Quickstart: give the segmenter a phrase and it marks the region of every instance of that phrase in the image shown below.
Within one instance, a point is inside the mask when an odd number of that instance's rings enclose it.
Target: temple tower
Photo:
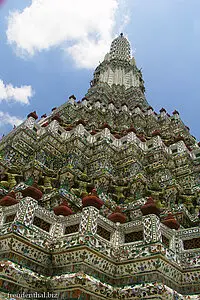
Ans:
[[[84,300],[117,299],[199,299],[200,291],[200,241],[199,218],[200,190],[200,145],[190,133],[189,129],[183,122],[177,110],[170,114],[162,107],[157,114],[146,100],[142,72],[136,66],[135,59],[131,57],[131,48],[128,39],[121,34],[112,43],[109,52],[95,70],[89,90],[80,101],[73,94],[62,106],[52,108],[51,114],[43,114],[40,119],[35,111],[29,113],[26,120],[0,141],[0,299],[8,299],[9,294],[21,294],[20,299],[31,299],[25,294],[32,293],[34,299],[80,299]]]
[[[144,95],[145,89],[141,71],[137,68],[134,57],[131,58],[131,49],[130,44],[127,38],[121,33],[119,37],[115,38],[112,43],[110,48],[110,52],[106,54],[104,59],[95,70],[93,79],[91,82],[91,88],[88,93],[92,93],[98,89],[98,86],[105,86],[113,95],[113,91],[117,88],[118,92],[118,95],[114,96],[113,100],[117,105],[121,106],[125,102],[131,107],[140,104],[145,107],[149,106]],[[119,99],[119,93],[124,98]]]

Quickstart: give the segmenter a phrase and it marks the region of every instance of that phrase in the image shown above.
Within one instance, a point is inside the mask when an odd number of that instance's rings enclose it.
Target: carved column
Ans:
[[[170,249],[175,252],[176,246],[176,240],[175,235],[173,235],[170,240],[169,246],[169,250]]]
[[[63,223],[62,222],[62,217],[59,217],[57,221],[53,223],[52,227],[51,225],[50,235],[55,237],[56,238],[61,237],[63,235],[64,227],[65,227]]]
[[[31,117],[28,117],[24,123],[24,126],[29,127],[27,128],[33,129],[33,128],[35,124],[35,120],[36,122],[35,118],[34,118],[30,116]]]
[[[99,211],[97,208],[91,206],[83,208],[82,213],[82,215],[79,230],[79,234],[82,235],[92,235],[96,234],[97,230],[97,221],[99,213]]]
[[[0,225],[1,227],[3,225],[4,217],[3,211],[1,206],[0,208]]]
[[[120,244],[124,243],[124,235],[121,229],[119,221],[118,223],[117,221],[115,230],[111,235],[111,242],[114,247],[118,247]]]
[[[58,131],[59,123],[57,120],[54,120],[49,124],[48,129],[49,131],[53,132],[57,132]]]
[[[38,202],[36,200],[29,197],[26,197],[20,201],[19,206],[15,219],[15,221],[17,221],[24,224],[25,226],[29,226],[32,224],[35,211],[36,210],[38,206]]]
[[[145,243],[153,243],[159,241],[161,241],[161,234],[160,225],[160,221],[159,217],[153,214],[151,215],[143,216],[143,221],[144,235],[144,239]]]

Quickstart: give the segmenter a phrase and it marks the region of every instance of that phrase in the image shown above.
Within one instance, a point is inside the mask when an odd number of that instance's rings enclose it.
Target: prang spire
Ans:
[[[129,41],[121,32],[120,36],[119,36],[112,41],[109,53],[106,54],[104,60],[96,69],[94,73],[94,79],[92,83],[94,85],[99,82],[104,82],[111,86],[114,84],[118,85],[123,86],[127,89],[131,87],[139,87],[141,84],[141,72],[137,69],[134,58],[131,58],[131,47]]]
[[[138,104],[143,107],[147,107],[148,105],[144,95],[145,89],[141,71],[137,68],[134,57],[131,57],[131,47],[130,43],[126,37],[121,33],[118,37],[113,40],[111,44],[110,50],[105,56],[103,62],[98,65],[95,71],[93,79],[91,82],[91,88],[88,92],[87,96],[94,93],[98,88],[104,86],[104,90],[110,88],[116,90],[116,87],[119,91],[118,96],[120,92],[120,99],[114,99],[114,102],[119,106],[121,106],[121,101],[126,102],[128,106],[134,106]]]
[[[130,55],[131,51],[131,47],[129,42],[128,39],[123,36],[123,33],[121,33],[120,36],[114,39],[111,44],[109,55],[110,56],[110,60],[115,59],[125,61],[130,61],[131,56]]]

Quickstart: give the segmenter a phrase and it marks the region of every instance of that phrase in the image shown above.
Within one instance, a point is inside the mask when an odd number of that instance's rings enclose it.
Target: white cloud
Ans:
[[[3,81],[1,79],[0,82],[0,102],[3,100],[7,102],[12,101],[19,102],[23,104],[29,104],[29,97],[30,99],[33,95],[33,91],[31,86],[27,86],[15,87],[14,88],[12,84],[5,85]]]
[[[52,47],[59,46],[72,56],[78,66],[89,68],[97,64],[99,59],[102,59],[104,54],[108,51],[110,42],[113,37],[114,30],[116,25],[116,14],[119,10],[121,0],[100,0],[102,1],[88,0],[32,0],[31,5],[25,8],[22,12],[18,11],[12,12],[8,19],[7,39],[9,43],[16,46],[17,53],[23,55],[33,55],[37,52],[48,49]]]
[[[108,43],[107,43],[103,40],[96,41],[92,40],[90,40],[86,38],[87,39],[81,39],[81,41],[72,46],[67,48],[65,51],[71,55],[75,62],[78,67],[87,68],[92,68],[96,66],[99,62],[99,60],[103,58],[108,51]]]
[[[15,126],[13,125],[17,126],[20,125],[23,121],[23,120],[15,116],[11,116],[9,113],[0,111],[0,127],[6,125],[10,125]]]

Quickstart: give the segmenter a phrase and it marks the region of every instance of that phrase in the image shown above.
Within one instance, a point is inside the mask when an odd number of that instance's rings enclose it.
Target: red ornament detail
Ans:
[[[82,198],[82,207],[94,206],[95,207],[98,209],[99,209],[103,206],[104,202],[99,198],[98,197],[96,194],[96,190],[92,190],[92,194],[90,195],[88,195]]]
[[[97,133],[96,130],[92,130],[90,133],[91,135],[95,135]]]
[[[62,121],[59,115],[60,114],[56,114],[52,117],[52,121],[55,120],[59,122],[60,123]]]
[[[184,141],[184,137],[179,134],[177,137],[175,137],[174,141],[176,142],[180,141]]]
[[[54,212],[56,215],[60,215],[67,216],[73,214],[73,212],[69,206],[68,205],[67,201],[63,201],[61,204],[54,208]]]
[[[50,124],[47,122],[46,122],[42,124],[41,127],[46,127]]]
[[[142,142],[146,142],[146,140],[144,136],[138,135],[138,137]]]
[[[111,126],[107,123],[104,123],[101,128],[109,128],[107,129],[111,130]]]
[[[191,153],[192,149],[190,146],[186,146],[189,151],[190,151]]]
[[[125,131],[127,131],[127,133],[132,132],[136,133],[137,131],[131,124],[131,127]]]
[[[47,116],[48,115],[44,114],[40,117],[42,118],[46,118]]]
[[[159,135],[160,137],[161,133],[160,130],[155,130],[152,132],[152,136],[158,136]]]
[[[66,127],[65,130],[67,131],[71,131],[73,128],[73,126],[68,126],[70,127]]]
[[[69,99],[73,99],[76,100],[76,97],[73,95],[72,94],[69,98]]]
[[[36,113],[36,111],[32,111],[34,112],[29,113],[27,117],[27,118],[31,117],[35,119],[36,121],[38,118],[38,117]]]
[[[121,208],[120,207],[116,207],[115,211],[108,216],[108,219],[111,221],[115,223],[119,222],[120,223],[125,223],[127,219],[126,216],[127,215],[125,215],[121,212]]]
[[[122,137],[120,135],[116,133],[115,135],[114,133],[114,137],[117,139],[120,139]]]
[[[86,125],[86,121],[82,119],[79,119],[76,123],[76,125],[82,124],[84,127]]]
[[[3,197],[0,201],[0,206],[9,206],[17,204],[19,201],[15,199],[15,194],[14,192],[10,192],[10,193]]]
[[[143,214],[143,215],[156,214],[158,217],[160,213],[160,212],[159,208],[157,208],[155,203],[152,197],[149,197],[146,203],[140,208]]]
[[[42,198],[43,194],[37,187],[33,185],[34,186],[30,186],[28,187],[24,190],[22,192],[23,197],[31,197],[36,200],[38,200]]]
[[[177,114],[179,115],[179,112],[176,110],[174,110],[172,114],[174,115]]]
[[[162,222],[163,224],[172,229],[174,229],[178,230],[180,226],[180,225],[176,219],[174,217],[172,213],[168,213],[168,216],[164,218],[164,220]]]

